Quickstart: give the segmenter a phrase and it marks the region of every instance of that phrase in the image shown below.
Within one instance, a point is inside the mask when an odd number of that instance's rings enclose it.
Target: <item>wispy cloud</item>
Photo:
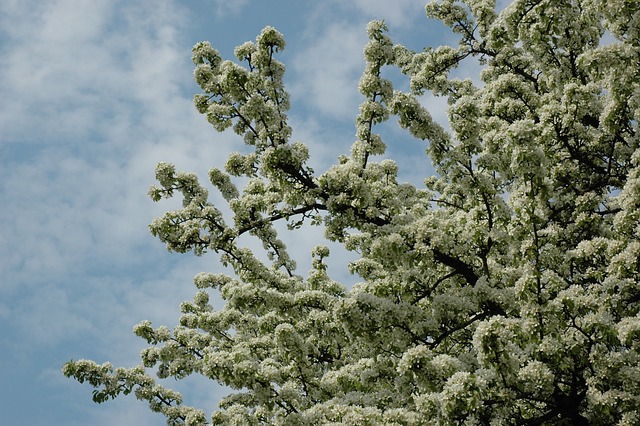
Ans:
[[[321,29],[310,39],[312,40],[294,60],[293,70],[297,81],[293,85],[293,95],[319,110],[322,114],[335,119],[354,119],[361,97],[357,89],[357,85],[364,66],[362,51],[367,41],[366,35],[363,27],[355,27],[344,22],[337,22]]]
[[[393,2],[385,0],[354,0],[351,4],[359,9],[359,12],[370,19],[375,19],[384,20],[394,27],[406,26],[414,22],[416,18],[423,18],[425,14],[424,2],[412,0],[394,0]]]
[[[218,135],[214,144],[213,132],[191,106],[189,44],[183,40],[184,12],[169,0],[150,3],[60,0],[55,2],[1,2],[0,23],[2,27],[0,77],[0,155],[0,193],[3,222],[0,226],[0,318],[6,331],[0,338],[0,345],[16,350],[0,366],[3,372],[18,358],[33,375],[20,379],[34,388],[31,404],[46,406],[51,388],[33,381],[51,380],[52,374],[39,377],[37,371],[59,372],[60,364],[72,357],[93,356],[125,365],[136,365],[141,341],[130,333],[133,325],[144,318],[171,325],[179,313],[178,304],[192,295],[191,276],[205,268],[202,258],[176,262],[148,232],[147,224],[169,206],[153,204],[146,196],[156,161],[173,161],[182,169],[198,171],[202,177],[221,148],[226,151],[232,140],[228,134]],[[0,391],[0,412],[24,394],[7,389]],[[113,423],[139,424],[137,408],[125,420]],[[86,389],[82,389],[82,403],[92,405]],[[29,418],[31,424],[44,424],[44,419]],[[48,356],[38,358],[45,349]]]
[[[216,16],[221,19],[230,15],[236,15],[240,13],[248,4],[248,0],[232,0],[234,1],[226,0],[212,0],[215,8]]]

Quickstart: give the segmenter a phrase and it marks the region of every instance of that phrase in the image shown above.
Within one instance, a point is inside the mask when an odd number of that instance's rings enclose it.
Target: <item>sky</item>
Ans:
[[[291,94],[290,123],[294,129],[293,138],[309,144],[314,170],[325,171],[353,142],[357,110],[362,98],[356,89],[363,67],[362,50],[367,41],[365,27],[370,19],[384,19],[394,40],[416,50],[453,41],[443,25],[425,18],[424,0],[287,0],[153,0],[4,0],[0,1],[0,343],[0,415],[2,424],[43,425],[164,425],[164,418],[131,395],[98,405],[91,402],[91,386],[63,377],[61,367],[67,360],[84,358],[126,367],[136,366],[145,342],[133,335],[132,327],[143,320],[171,327],[177,323],[180,302],[194,297],[193,276],[200,271],[223,272],[216,255],[172,254],[148,232],[148,223],[176,205],[176,201],[153,203],[146,194],[154,179],[154,165],[161,161],[175,163],[178,170],[197,172],[203,182],[210,167],[222,167],[229,152],[244,149],[241,138],[231,132],[217,133],[195,109],[191,101],[198,88],[193,81],[192,45],[206,39],[230,60],[235,46],[254,38],[268,24],[283,32],[288,44],[279,58],[287,68],[285,83]],[[389,156],[399,161],[401,178],[418,184],[432,169],[421,141],[412,140],[395,125],[385,128]],[[186,402],[212,412],[225,389],[212,381],[196,380],[185,383],[172,381],[166,385],[184,392]],[[300,274],[309,270],[309,249],[323,239],[321,230],[285,236],[291,251],[299,255]],[[358,279],[345,272],[349,256],[338,256],[331,265],[331,275],[347,284]],[[423,100],[437,119],[444,120],[445,102],[425,96]],[[406,81],[398,80],[399,88],[406,88]]]

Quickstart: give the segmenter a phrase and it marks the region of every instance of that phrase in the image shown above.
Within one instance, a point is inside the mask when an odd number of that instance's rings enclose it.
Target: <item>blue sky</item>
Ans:
[[[322,171],[341,153],[347,153],[354,136],[354,121],[360,99],[356,85],[364,65],[361,52],[366,42],[365,25],[371,19],[386,19],[393,39],[417,50],[452,40],[442,25],[426,19],[423,0],[281,1],[160,0],[3,0],[0,4],[0,260],[0,409],[3,424],[44,425],[163,425],[165,420],[131,396],[99,405],[91,402],[91,388],[61,376],[60,367],[69,359],[87,358],[120,366],[137,366],[144,342],[132,335],[132,327],[146,318],[156,325],[176,325],[180,302],[194,296],[193,277],[199,271],[222,271],[215,256],[171,255],[146,229],[153,218],[176,205],[170,201],[155,204],[146,196],[157,161],[174,162],[179,170],[196,171],[203,179],[211,166],[222,166],[229,152],[243,149],[241,139],[231,133],[217,134],[194,109],[191,99],[197,88],[192,78],[191,47],[200,40],[208,40],[228,59],[236,46],[255,37],[265,25],[273,25],[284,34],[288,45],[280,57],[287,67],[286,82],[292,96],[291,124],[296,138],[309,144],[315,170]],[[385,129],[390,155],[399,161],[403,178],[418,183],[431,169],[422,142],[409,140],[395,125]],[[186,394],[186,401],[212,411],[223,390],[213,382],[195,380],[187,383],[168,383]],[[306,253],[321,238],[320,230],[286,237],[292,252],[298,253],[301,274],[310,268]],[[344,257],[333,262],[333,277],[349,282]],[[435,117],[444,119],[444,102],[424,97]]]

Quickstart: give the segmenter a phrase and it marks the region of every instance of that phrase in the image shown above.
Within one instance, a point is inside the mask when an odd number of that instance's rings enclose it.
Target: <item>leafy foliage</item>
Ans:
[[[426,5],[429,16],[440,19],[459,35],[459,44],[414,52],[392,42],[383,23],[371,22],[367,29],[370,41],[363,51],[367,63],[359,87],[365,99],[356,118],[357,138],[349,155],[320,175],[307,166],[307,146],[292,140],[286,116],[290,101],[282,83],[284,67],[274,56],[286,46],[282,35],[268,26],[254,42],[239,46],[234,53],[243,65],[222,59],[209,42],[198,43],[193,50],[195,78],[203,92],[195,97],[196,107],[218,131],[231,127],[252,149],[249,154],[232,153],[223,170],[212,169],[208,180],[220,191],[233,214],[233,224],[227,223],[195,175],[176,171],[172,164],[159,163],[150,196],[156,201],[181,193],[184,206],[155,220],[149,229],[174,252],[218,252],[236,276],[202,273],[194,279],[198,291],[192,301],[183,302],[179,325],[172,330],[142,322],[134,330],[152,346],[142,352],[142,365],[126,370],[83,360],[66,363],[63,374],[94,385],[96,403],[133,391],[174,424],[410,424],[521,425],[640,424],[640,159],[638,124],[640,116],[640,7],[629,0],[517,0],[498,13],[492,0],[439,0]],[[285,220],[293,231],[305,222],[324,227],[326,237],[361,255],[350,267],[364,281],[348,290],[327,275],[328,248],[320,245],[313,250],[313,268],[305,278],[299,275],[273,224]],[[428,142],[427,153],[439,174],[427,177],[422,188],[397,181],[398,166],[392,160],[372,161],[387,148],[374,127],[392,116],[414,137]],[[199,409],[181,405],[181,396],[156,384],[144,369],[154,367],[160,378],[201,375],[238,390],[222,400],[210,419]],[[427,92],[448,98],[451,132],[437,125],[419,98]],[[471,55],[482,63],[482,85],[449,77],[450,71]],[[399,92],[381,73],[386,66],[398,67],[410,81],[411,92]],[[237,242],[244,233],[260,238],[271,262],[265,263]],[[212,309],[208,298],[217,291],[226,303],[221,310]],[[240,191],[232,182],[240,176],[248,181]]]

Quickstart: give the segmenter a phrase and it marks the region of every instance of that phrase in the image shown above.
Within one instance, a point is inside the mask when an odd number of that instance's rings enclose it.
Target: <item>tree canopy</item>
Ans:
[[[216,207],[195,174],[177,171],[173,164],[158,163],[152,200],[181,196],[182,207],[154,220],[149,229],[173,252],[218,252],[222,263],[234,269],[233,275],[202,273],[195,277],[196,296],[182,303],[179,324],[173,329],[143,321],[133,331],[151,345],[141,353],[142,365],[127,369],[85,360],[68,362],[62,372],[95,387],[93,398],[97,403],[133,392],[174,425],[432,424],[437,425],[640,425],[640,151],[638,129],[640,113],[640,3],[630,0],[517,0],[500,11],[492,0],[437,0],[426,5],[427,15],[441,20],[457,34],[460,44],[413,51],[392,42],[384,22],[371,22],[367,28],[370,41],[364,49],[366,66],[358,87],[365,99],[356,118],[356,139],[349,152],[322,174],[308,166],[309,152],[304,143],[292,140],[287,118],[290,100],[283,85],[284,65],[275,58],[286,42],[276,29],[267,26],[256,39],[235,48],[236,61],[224,60],[207,41],[193,47],[194,76],[203,93],[195,95],[195,106],[219,132],[231,127],[251,149],[247,154],[231,153],[223,170],[213,168],[207,177],[228,205]],[[359,255],[349,269],[363,281],[349,289],[331,279],[326,268],[331,256],[323,244],[312,250],[313,268],[303,277],[276,231],[276,222],[286,222],[291,233],[308,226],[322,227],[326,238]],[[418,186],[397,181],[399,164],[380,158],[387,145],[375,127],[393,116],[412,137],[426,142],[426,154],[438,172]],[[201,375],[234,389],[216,409],[183,405],[181,395],[157,383],[151,372],[161,378]],[[449,130],[435,122],[423,100],[425,92],[448,99]],[[451,71],[470,56],[482,64],[481,84],[450,77]],[[411,82],[409,91],[398,90],[382,71],[395,66]],[[260,239],[268,255],[268,262],[239,243],[245,233]],[[222,309],[212,309],[211,297],[223,298]]]

